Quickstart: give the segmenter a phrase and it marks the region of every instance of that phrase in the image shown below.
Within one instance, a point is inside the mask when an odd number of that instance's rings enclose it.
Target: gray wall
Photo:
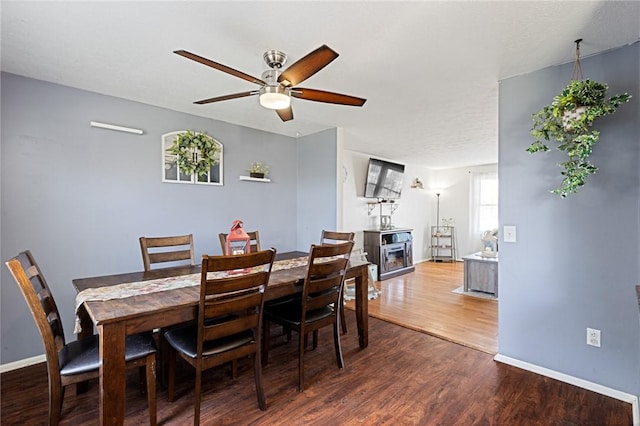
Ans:
[[[574,67],[571,63],[504,80],[500,83],[499,118],[500,225],[517,225],[517,243],[501,243],[499,271],[500,278],[499,343],[500,354],[635,395],[640,395],[640,331],[634,286],[640,283],[639,261],[640,257],[640,205],[639,42],[629,46],[582,59],[584,77],[609,83],[609,94],[630,93],[634,97],[613,115],[601,119],[593,125],[602,132],[591,159],[600,169],[579,192],[563,199],[548,192],[561,182],[559,162],[563,161],[563,153],[554,149],[547,153],[532,155],[524,151],[532,141],[529,133],[532,123],[531,115],[550,102],[568,82]],[[586,327],[602,330],[602,348],[586,346]]]
[[[298,139],[298,157],[300,162],[298,168],[298,203],[297,207],[298,215],[298,246],[308,250],[311,244],[319,244],[321,233],[317,229],[336,229],[337,193],[336,171],[337,163],[337,129],[330,129],[309,136]]]
[[[221,253],[217,233],[228,231],[233,219],[243,219],[248,230],[259,229],[263,246],[285,251],[309,248],[297,246],[298,192],[309,193],[298,181],[299,164],[297,143],[295,139],[129,101],[8,74],[2,72],[1,187],[1,235],[0,256],[3,262],[23,250],[30,249],[41,266],[58,302],[68,339],[75,339],[72,330],[75,292],[71,283],[74,278],[142,270],[138,236],[194,233],[196,255]],[[186,129],[204,131],[224,143],[224,186],[161,183],[161,134]],[[1,364],[44,353],[41,340],[20,293],[4,265],[1,269]],[[315,162],[322,164],[326,158],[335,158],[333,134],[325,133],[313,137]],[[270,183],[239,181],[252,161],[263,161],[270,165]],[[89,121],[99,121],[143,129],[145,133],[141,136],[89,127]],[[314,184],[312,193],[323,193],[322,185]],[[321,227],[313,230],[319,237]],[[331,149],[321,149],[325,142]],[[334,193],[334,183],[327,191]]]

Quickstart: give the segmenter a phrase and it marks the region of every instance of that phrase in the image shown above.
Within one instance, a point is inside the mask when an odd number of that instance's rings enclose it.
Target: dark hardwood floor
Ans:
[[[294,341],[287,343],[274,327],[269,365],[263,370],[268,409],[264,412],[258,410],[250,360],[240,361],[238,377],[231,380],[229,367],[205,371],[203,385],[202,424],[213,425],[552,425],[632,425],[632,412],[629,404],[494,361],[492,355],[371,317],[369,347],[364,350],[358,348],[354,311],[346,310],[349,333],[342,336],[345,364],[343,371],[337,368],[330,329],[320,330],[320,348],[306,354],[307,390],[297,393],[297,355]],[[1,374],[1,425],[38,425],[47,423],[47,382],[45,364],[41,364]],[[193,411],[193,368],[180,368],[176,402],[167,403],[165,388],[158,388],[158,421],[164,425],[192,424]],[[96,425],[98,416],[97,382],[91,382],[88,393],[77,396],[73,388],[68,389],[63,408],[63,425]],[[137,372],[131,371],[128,375],[126,425],[148,424],[147,404],[137,385]]]

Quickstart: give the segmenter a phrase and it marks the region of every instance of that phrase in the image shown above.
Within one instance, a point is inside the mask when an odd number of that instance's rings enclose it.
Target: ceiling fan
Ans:
[[[326,45],[322,45],[282,71],[281,70],[287,59],[287,54],[277,50],[270,50],[264,53],[263,57],[270,69],[263,72],[260,79],[187,51],[178,49],[174,53],[255,84],[259,85],[260,89],[200,100],[193,103],[200,104],[205,104],[255,95],[259,95],[260,104],[266,108],[275,110],[282,121],[288,121],[293,119],[293,112],[291,106],[291,97],[312,101],[353,106],[361,106],[367,101],[365,99],[347,95],[314,89],[295,87],[302,82],[316,73],[338,57],[338,54]]]

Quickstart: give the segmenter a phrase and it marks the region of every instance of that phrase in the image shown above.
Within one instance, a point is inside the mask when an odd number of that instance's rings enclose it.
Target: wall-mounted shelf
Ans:
[[[398,203],[382,202],[367,202],[368,208],[368,215],[370,215],[373,210],[374,210],[376,206],[380,206],[381,212],[382,214],[382,207],[386,205],[386,206],[390,206],[390,214],[392,214],[396,211],[399,206]]]
[[[398,209],[398,204],[393,202],[378,201],[376,202],[367,202],[368,210],[368,216],[370,216],[375,207],[379,205],[380,211],[380,229],[392,229],[391,220],[393,213]],[[383,214],[383,207],[387,205],[387,215]]]
[[[267,178],[255,178],[247,176],[240,176],[239,179],[242,180],[246,181],[263,182],[271,182],[271,180]]]

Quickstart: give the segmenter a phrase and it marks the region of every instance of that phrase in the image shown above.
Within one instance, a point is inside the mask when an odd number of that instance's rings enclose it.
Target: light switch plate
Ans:
[[[506,242],[515,242],[517,241],[516,236],[516,226],[504,226],[503,229],[503,241]]]

